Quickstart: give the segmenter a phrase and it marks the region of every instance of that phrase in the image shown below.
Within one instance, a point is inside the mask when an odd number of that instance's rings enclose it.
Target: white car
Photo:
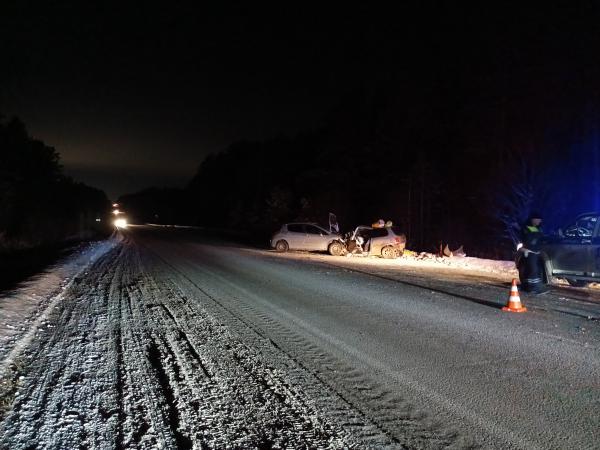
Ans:
[[[329,231],[317,224],[311,223],[291,223],[284,224],[278,232],[274,234],[270,242],[271,247],[280,252],[291,250],[328,251],[331,255],[338,256],[344,252],[345,248],[340,235]]]
[[[360,237],[365,246],[360,249],[363,254],[376,256],[380,256],[387,259],[396,258],[403,255],[406,244],[406,237],[397,226],[382,227],[358,226],[354,231],[348,234],[346,241],[348,244]]]

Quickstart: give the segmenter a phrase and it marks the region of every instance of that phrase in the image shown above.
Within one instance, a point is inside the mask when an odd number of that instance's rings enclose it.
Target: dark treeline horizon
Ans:
[[[579,213],[600,208],[600,166],[598,92],[592,71],[580,79],[549,78],[543,69],[525,78],[509,77],[485,80],[450,91],[449,86],[457,80],[440,80],[420,90],[389,88],[360,88],[346,96],[320,129],[262,141],[239,141],[205,159],[185,190],[152,189],[120,198],[142,222],[181,223],[244,231],[266,237],[284,222],[297,220],[327,223],[328,212],[335,213],[344,231],[381,218],[392,221],[405,230],[411,250],[433,251],[442,242],[454,247],[464,245],[468,255],[510,258],[520,227],[533,210],[542,212],[548,228],[555,228]]]
[[[287,6],[176,4],[109,6],[68,1],[40,6],[11,0],[0,17],[5,70],[0,71],[0,101],[3,111],[26,118],[35,133],[60,147],[67,168],[88,183],[97,183],[113,194],[170,181],[184,189],[153,188],[121,197],[134,221],[190,224],[239,230],[264,240],[284,222],[300,219],[326,223],[329,211],[336,214],[344,230],[383,218],[405,229],[410,249],[431,251],[442,242],[453,248],[463,244],[468,254],[508,258],[518,237],[519,228],[533,209],[543,214],[547,230],[558,227],[580,212],[600,209],[600,58],[599,7],[597,2],[510,6],[503,3],[464,6],[451,2],[397,7],[307,4]],[[51,231],[33,223],[44,210],[49,219],[63,208],[59,186],[69,192],[86,190],[60,171],[59,182],[34,173],[26,165],[10,160],[0,168],[6,180],[3,195],[4,236],[26,233],[33,239]],[[8,153],[15,158],[35,144],[29,136]],[[47,165],[49,173],[56,173],[56,161]]]
[[[39,140],[33,138],[28,134],[25,124],[17,118],[5,119],[0,114],[0,254],[49,246],[55,246],[103,235],[109,232],[113,226],[109,222],[110,204],[104,192],[76,181],[64,174],[59,153],[52,147]]]

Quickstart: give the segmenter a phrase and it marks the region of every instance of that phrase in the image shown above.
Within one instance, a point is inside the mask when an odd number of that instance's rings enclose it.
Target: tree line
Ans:
[[[57,151],[41,141],[30,137],[23,122],[16,118],[8,120],[0,118],[0,251],[4,252],[19,249],[31,248],[91,237],[99,233],[105,233],[110,229],[107,214],[110,210],[110,204],[104,192],[75,181],[64,174]]]
[[[183,190],[150,190],[123,198],[147,221],[182,223],[246,231],[266,238],[283,223],[289,221],[314,221],[326,224],[329,211],[335,213],[343,230],[380,219],[390,220],[405,229],[410,249],[431,251],[446,243],[452,248],[464,245],[469,255],[503,258],[511,257],[519,229],[534,209],[545,216],[547,228],[556,228],[578,213],[600,208],[600,154],[599,115],[588,97],[539,98],[540,90],[534,90],[525,97],[520,93],[511,97],[500,91],[483,99],[463,100],[458,104],[434,97],[440,93],[430,93],[427,100],[362,91],[351,96],[331,113],[321,128],[291,137],[281,137],[260,141],[239,141],[203,160],[196,174]]]

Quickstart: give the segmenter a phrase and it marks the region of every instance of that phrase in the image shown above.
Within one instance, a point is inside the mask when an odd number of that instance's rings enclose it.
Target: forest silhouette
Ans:
[[[75,181],[64,174],[60,161],[59,153],[53,148],[29,136],[24,123],[15,117],[9,120],[0,120],[0,252],[11,252],[46,246],[53,246],[89,238],[100,234],[104,234],[113,226],[108,223],[109,202],[103,191]]]
[[[408,236],[408,249],[431,251],[448,242],[453,249],[463,244],[469,255],[510,259],[522,225],[533,210],[542,212],[548,230],[556,228],[580,213],[600,208],[600,141],[598,137],[599,116],[593,107],[593,98],[564,92],[559,96],[544,97],[540,89],[532,89],[525,97],[515,92],[510,97],[498,89],[496,97],[461,99],[461,107],[451,106],[434,92],[424,101],[419,94],[391,96],[389,92],[358,91],[347,97],[330,116],[320,129],[262,141],[239,141],[203,160],[196,174],[184,189],[150,189],[120,198],[141,222],[182,223],[245,232],[265,242],[281,224],[290,221],[313,221],[327,224],[328,212],[335,213],[344,232],[359,224],[369,224],[381,218],[394,221]]]

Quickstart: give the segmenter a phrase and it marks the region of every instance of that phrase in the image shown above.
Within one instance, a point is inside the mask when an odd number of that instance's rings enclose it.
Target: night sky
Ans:
[[[374,5],[326,7],[306,2],[266,7],[248,6],[178,6],[168,3],[123,6],[119,3],[91,6],[84,2],[46,2],[4,1],[0,18],[2,56],[0,112],[8,116],[17,115],[25,122],[31,134],[58,149],[67,172],[79,180],[104,189],[111,198],[152,185],[183,186],[192,177],[201,161],[210,153],[222,150],[238,139],[266,139],[319,127],[352,90],[392,86],[412,95],[411,102],[430,102],[436,97],[435,107],[450,110],[469,104],[484,105],[488,92],[496,92],[499,85],[509,83],[512,90],[537,91],[539,96],[579,94],[589,81],[598,79],[598,12],[594,2],[574,2],[577,6],[510,8],[506,6],[456,9],[455,2],[440,2],[427,8],[406,6],[387,11]]]

